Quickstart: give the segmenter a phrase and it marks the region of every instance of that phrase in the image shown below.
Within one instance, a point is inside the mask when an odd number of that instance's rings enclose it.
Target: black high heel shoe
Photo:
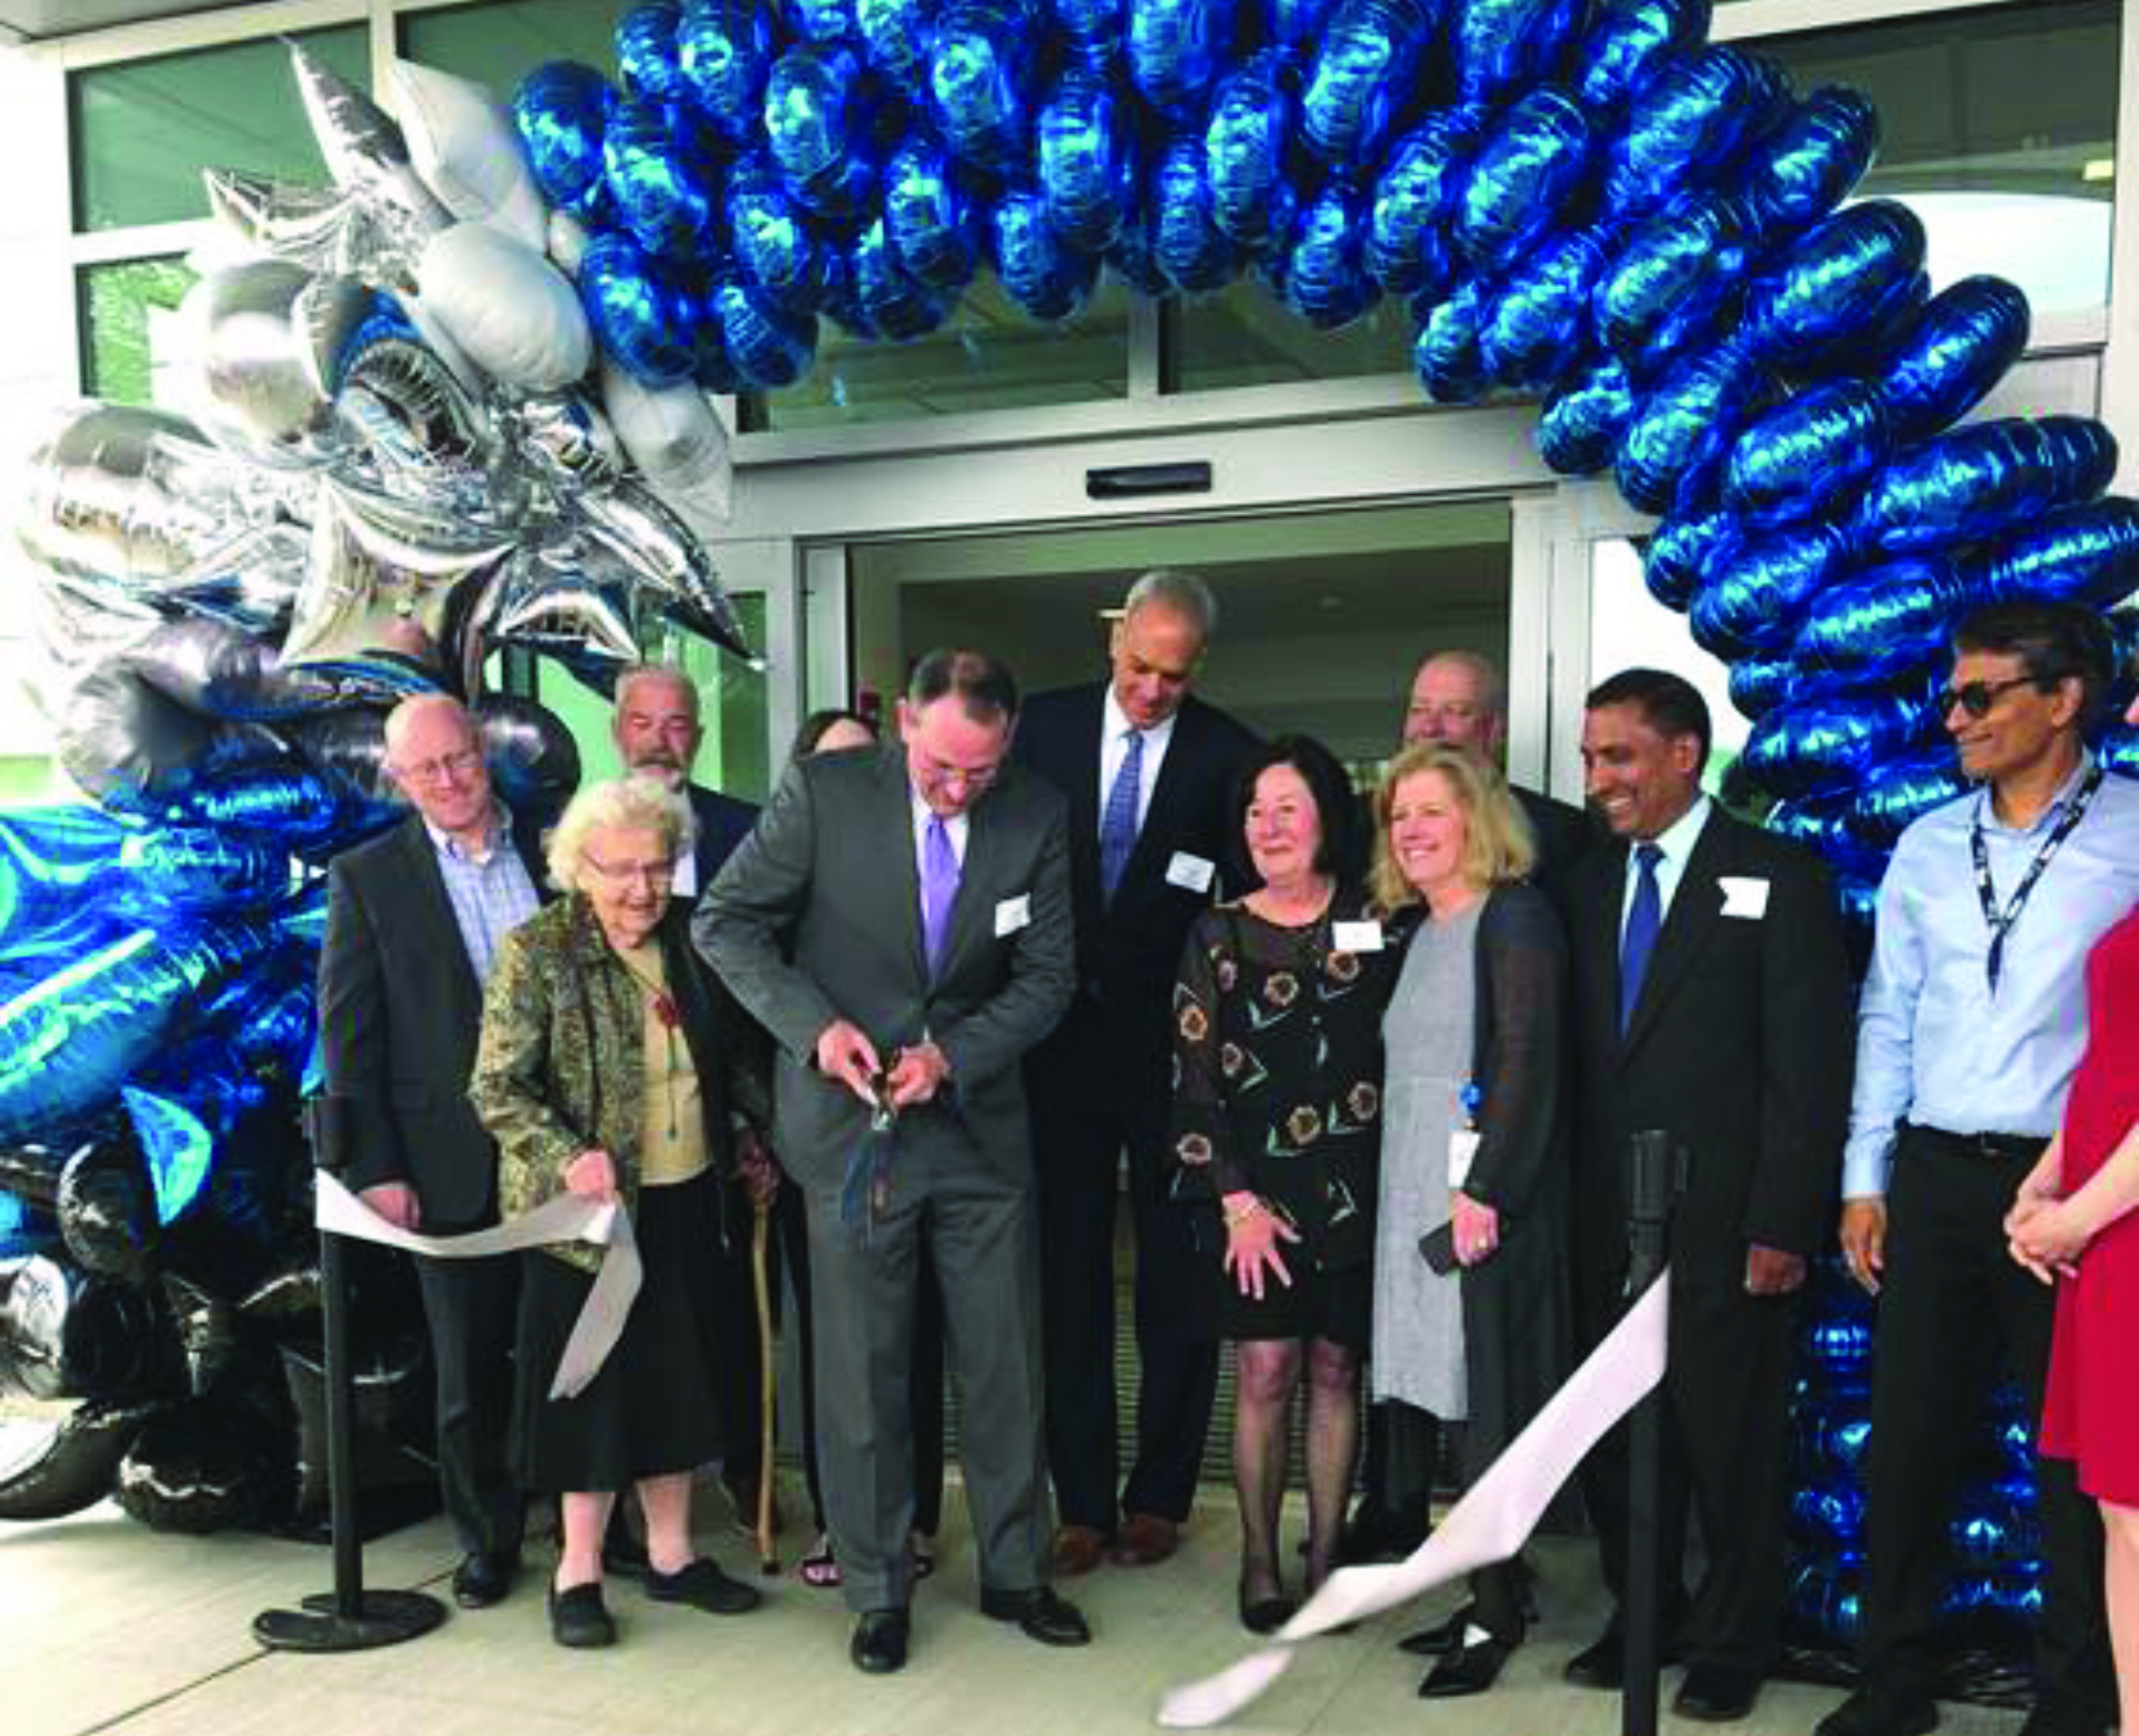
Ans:
[[[1497,1638],[1481,1627],[1467,1626],[1461,1642],[1442,1655],[1422,1681],[1417,1693],[1424,1699],[1466,1697],[1485,1693],[1493,1686],[1516,1643]]]
[[[1244,1575],[1237,1588],[1238,1617],[1245,1628],[1258,1635],[1269,1635],[1283,1627],[1298,1607],[1294,1599],[1284,1593],[1281,1585],[1259,1595],[1251,1588],[1250,1580]]]

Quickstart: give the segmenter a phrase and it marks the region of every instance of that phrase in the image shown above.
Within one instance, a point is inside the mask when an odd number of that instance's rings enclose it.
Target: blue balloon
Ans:
[[[1360,317],[1380,294],[1361,266],[1361,255],[1367,220],[1361,198],[1333,181],[1303,211],[1285,272],[1285,300],[1313,326],[1327,330]]]
[[[703,255],[715,231],[716,218],[711,194],[716,171],[711,162],[693,161],[673,137],[661,110],[636,103],[622,105],[612,118],[604,138],[605,178],[618,221],[645,252],[682,262]]]
[[[540,65],[520,83],[512,101],[512,115],[531,171],[545,198],[553,205],[570,206],[582,198],[603,178],[603,138],[618,98],[603,75],[591,68],[567,61]]]
[[[1861,849],[1848,833],[1847,806],[1820,797],[1775,802],[1763,821],[1765,828],[1826,855],[1831,851]],[[1748,658],[1732,666],[1730,690],[1733,704],[1748,717],[1756,719],[1789,698],[1789,666],[1786,659]],[[1744,670],[1763,672],[1747,680],[1742,695],[1741,674]]]
[[[1155,165],[1149,201],[1151,253],[1170,283],[1185,291],[1212,291],[1229,281],[1236,270],[1232,247],[1217,223],[1203,141],[1192,135],[1177,135],[1168,142]]]
[[[1590,293],[1605,261],[1605,243],[1595,232],[1582,230],[1548,238],[1502,281],[1480,332],[1481,358],[1488,377],[1502,385],[1521,388],[1547,388],[1571,370],[1580,348]]]
[[[1580,105],[1562,91],[1548,85],[1518,99],[1485,139],[1466,176],[1454,209],[1452,235],[1458,250],[1482,270],[1497,271],[1514,262],[1554,225],[1581,186],[1589,167],[1592,138]]]
[[[1437,403],[1468,404],[1483,396],[1487,386],[1479,339],[1480,329],[1492,296],[1484,278],[1473,277],[1461,283],[1447,299],[1430,309],[1414,344],[1414,367],[1429,396]]]
[[[1591,314],[1599,335],[1638,376],[1653,373],[1703,341],[1721,325],[1760,245],[1742,205],[1706,192],[1681,194],[1628,234],[1609,260],[1592,297]]]
[[[679,62],[677,36],[681,15],[679,6],[665,0],[634,7],[619,19],[613,39],[619,72],[626,93],[637,101],[659,105],[682,100],[686,90]]]
[[[1992,601],[2024,597],[2058,599],[2104,608],[2139,589],[2139,503],[2119,496],[2062,510],[1988,550],[1969,567],[1969,577]]]
[[[1862,1489],[1851,1481],[1838,1480],[1802,1486],[1792,1493],[1790,1506],[1791,1523],[1800,1535],[1820,1543],[1843,1543],[1857,1540],[1862,1533],[1866,1502]]]
[[[1771,398],[1774,385],[1750,353],[1733,340],[1686,358],[1674,366],[1643,401],[1628,428],[1615,460],[1615,476],[1623,497],[1639,509],[1659,514],[1693,506],[1705,491],[1738,430]]]
[[[1267,52],[1256,55],[1223,81],[1214,98],[1205,134],[1206,176],[1210,193],[1212,217],[1221,234],[1237,247],[1251,253],[1262,253],[1282,239],[1289,227],[1294,205],[1284,170],[1292,131],[1292,104],[1284,84],[1284,63],[1279,55]]]
[[[1485,111],[1470,108],[1438,110],[1395,143],[1376,182],[1363,259],[1366,269],[1388,291],[1409,295],[1424,293],[1437,298],[1447,293],[1454,276],[1448,248],[1447,221],[1485,122]]]
[[[887,239],[885,219],[878,218],[855,243],[853,258],[856,297],[875,334],[893,341],[906,341],[927,335],[941,325],[948,310],[943,301],[902,270]]]
[[[614,234],[595,237],[582,260],[578,282],[581,301],[602,352],[640,383],[657,388],[681,384],[691,377],[696,362],[695,317],[688,299],[626,234]]]
[[[2037,520],[2055,508],[2089,500],[2106,487],[2116,464],[2116,444],[2105,426],[2089,419],[2058,416],[2034,421],[2012,418],[1963,425],[1895,459],[1869,486],[1858,502],[1855,529],[1863,547],[1902,554],[1988,539]]]
[[[1815,387],[1766,412],[1745,428],[1732,449],[1723,483],[1723,502],[1752,526],[1764,529],[1792,523],[1819,512],[1831,501],[1859,487],[1890,458],[1895,442],[1877,387],[1847,378]]]
[[[858,35],[855,13],[855,0],[783,0],[782,11],[791,31],[799,42],[823,48],[833,48]]]
[[[1855,205],[1821,222],[1761,270],[1749,292],[1742,331],[1744,343],[1762,358],[1782,365],[1803,364],[1838,350],[1847,350],[1911,311],[1924,299],[1925,234],[1921,222],[1907,206],[1887,199]]]
[[[1128,0],[1126,43],[1129,69],[1135,86],[1162,116],[1183,120],[1221,74],[1230,49],[1235,9],[1232,0]]]
[[[1065,246],[1048,224],[1043,203],[1036,194],[1012,191],[999,199],[988,213],[988,235],[991,262],[1004,290],[1031,317],[1045,321],[1062,320],[1081,310],[1096,280],[1098,261]]]
[[[1068,41],[1072,54],[1084,64],[1103,71],[1112,68],[1123,53],[1126,30],[1127,0],[1050,0],[1049,8]]]
[[[1756,720],[1789,701],[1802,682],[1792,658],[1787,653],[1777,655],[1746,654],[1731,662],[1726,690],[1733,708],[1748,720]],[[1770,829],[1817,846],[1825,836],[1814,837],[1784,823],[1784,811],[1795,805],[1780,803],[1764,822]]]
[[[816,333],[814,317],[785,314],[754,289],[733,281],[717,285],[709,300],[709,314],[718,324],[726,358],[745,383],[762,390],[789,386],[807,376],[814,360]]]
[[[932,41],[935,7],[927,0],[854,0],[855,25],[869,64],[890,81],[912,103],[926,104],[929,57]]]
[[[1596,0],[1576,45],[1571,80],[1577,96],[1590,113],[1602,118],[1623,109],[1681,53],[1706,41],[1711,12],[1709,0]]]
[[[1074,66],[1064,73],[1039,112],[1037,123],[1037,178],[1048,221],[1069,246],[1093,253],[1105,251],[1120,233],[1135,197],[1135,164],[1128,138],[1126,118],[1119,112],[1112,88],[1103,77]]]
[[[1950,626],[1977,599],[1951,561],[1935,557],[1901,558],[1865,571],[1817,597],[1800,627],[1794,648],[1809,672],[1823,672],[1863,684],[1883,683],[1937,659],[1945,651]]]
[[[1447,37],[1458,101],[1495,104],[1556,76],[1584,12],[1581,0],[1454,0],[1448,17]]]
[[[1793,1631],[1816,1645],[1833,1650],[1854,1651],[1862,1627],[1862,1573],[1814,1563],[1796,1570],[1786,1596],[1786,1616]]]
[[[885,169],[883,215],[887,239],[902,269],[917,282],[944,297],[955,296],[970,282],[978,269],[980,250],[979,219],[940,146],[918,135],[894,149]]]
[[[2117,724],[2106,730],[2096,749],[2097,758],[2110,774],[2139,780],[2139,726]]]
[[[2030,329],[2030,309],[2024,292],[2003,278],[1981,274],[1959,281],[1930,300],[1903,332],[1875,383],[1886,402],[1898,439],[1910,444],[1934,434],[1959,419],[1982,400],[2025,350]]]
[[[1839,526],[1817,521],[1744,537],[1714,564],[1709,579],[1693,604],[1690,616],[1693,636],[1703,648],[1725,660],[1750,651],[1777,652],[1790,644],[1812,598],[1846,569],[1851,550],[1848,532]]]
[[[947,147],[960,160],[998,174],[1021,167],[1028,158],[1035,54],[1029,24],[1018,8],[1004,0],[958,0],[941,16],[930,54],[929,88],[935,121]]]
[[[678,68],[693,103],[732,144],[751,144],[765,123],[763,96],[774,56],[774,31],[769,8],[755,0],[688,0],[676,33]]]
[[[1391,124],[1408,99],[1431,22],[1428,9],[1416,0],[1338,0],[1316,46],[1300,99],[1301,129],[1304,144],[1323,161],[1342,173],[1361,166],[1377,156]]]
[[[1734,517],[1720,506],[1666,517],[1650,539],[1644,558],[1644,581],[1651,595],[1666,606],[1683,613],[1736,541],[1742,529]]]
[[[861,74],[857,61],[847,52],[795,48],[782,54],[768,74],[763,102],[763,131],[772,157],[798,196],[839,177],[847,160],[859,117],[849,110],[855,104]]]
[[[1772,99],[1771,73],[1742,51],[1718,44],[1675,58],[1631,100],[1623,130],[1611,139],[1606,152],[1603,201],[1606,215],[1617,218],[1638,217],[1665,205],[1681,188],[1700,184],[1729,162],[1764,122],[1766,104]]]
[[[1739,762],[1756,783],[1777,796],[1803,796],[1864,785],[1876,768],[1891,762],[1913,739],[1919,720],[1918,706],[1897,695],[1879,694],[1852,699],[1819,700],[1771,711],[1754,726]]]
[[[1305,52],[1320,37],[1336,0],[1264,0],[1263,10],[1265,38],[1270,43],[1297,54]]]
[[[1842,202],[1867,172],[1880,141],[1877,110],[1862,93],[1844,86],[1822,86],[1796,107],[1772,132],[1756,141],[1747,157],[1743,183],[1744,196],[1764,224],[1774,229],[1800,228],[1819,221]]]
[[[1103,265],[1135,293],[1155,301],[1172,293],[1175,287],[1160,264],[1153,250],[1150,214],[1141,203],[1134,206],[1115,239],[1101,255]]]
[[[1537,446],[1547,465],[1561,474],[1589,474],[1609,464],[1636,407],[1636,392],[1623,365],[1616,357],[1593,357],[1555,388],[1546,401],[1536,432]]]
[[[1803,1338],[1806,1360],[1829,1381],[1853,1383],[1869,1374],[1874,1346],[1874,1332],[1869,1323],[1859,1318],[1842,1316],[1819,1320],[1807,1330]]]
[[[725,183],[725,217],[735,262],[746,281],[776,307],[795,314],[813,313],[824,301],[827,283],[825,251],[777,167],[767,157],[754,156],[734,165]]]

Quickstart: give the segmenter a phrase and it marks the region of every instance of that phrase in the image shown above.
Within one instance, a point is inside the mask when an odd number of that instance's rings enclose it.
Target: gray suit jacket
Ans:
[[[907,1113],[902,1137],[955,1135],[996,1166],[1018,1175],[1029,1169],[1029,1130],[1018,1061],[1060,1018],[1074,988],[1065,804],[1045,782],[1011,766],[972,810],[964,866],[941,968],[931,981],[924,961],[910,792],[903,750],[895,745],[879,753],[810,757],[791,766],[769,808],[702,898],[693,922],[693,941],[739,1000],[773,1035],[779,1048],[776,1092],[777,1143],[784,1164],[807,1187],[836,1189],[867,1125],[864,1106],[845,1085],[823,1077],[813,1064],[817,1036],[838,1016],[860,1026],[886,1061],[895,1048],[931,1036],[950,1064],[946,1089],[924,1114]]]

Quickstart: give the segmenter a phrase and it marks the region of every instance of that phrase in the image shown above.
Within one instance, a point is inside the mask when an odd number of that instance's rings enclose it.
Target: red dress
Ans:
[[[2079,1484],[2091,1497],[2139,1507],[2139,1210],[2133,1210],[2100,1232],[2080,1254],[2077,1277],[2060,1283],[2041,1444],[2044,1454],[2077,1461]],[[2104,935],[2090,955],[2086,968],[2090,1041],[2074,1079],[2065,1114],[2062,1181],[2066,1193],[2077,1189],[2107,1160],[2139,1115],[2139,908]]]

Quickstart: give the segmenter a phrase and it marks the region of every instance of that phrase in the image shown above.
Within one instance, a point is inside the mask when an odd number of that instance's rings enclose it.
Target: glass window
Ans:
[[[509,98],[522,78],[540,64],[562,59],[597,67],[614,81],[616,72],[612,39],[617,20],[641,0],[496,0],[492,3],[402,14],[398,21],[399,52],[405,59],[480,82],[501,98]]]
[[[2034,0],[2034,4],[1913,18],[1757,42],[1752,46],[1787,66],[1801,91],[1829,81],[1853,85],[1873,99],[1881,118],[1881,148],[1859,196],[1900,196],[1923,217],[1930,238],[1929,271],[1935,287],[1981,271],[2006,276],[2027,291],[2037,312],[2102,306],[2108,296],[2120,38],[2116,0]]]
[[[82,388],[87,395],[113,403],[177,407],[167,374],[183,346],[177,333],[178,306],[198,276],[179,257],[172,256],[103,263],[81,268],[77,276],[77,304],[82,336]]]
[[[89,69],[69,77],[70,136],[74,144],[74,227],[81,232],[204,218],[208,215],[200,172],[224,167],[320,185],[327,179],[282,41],[270,39]],[[294,38],[345,80],[369,90],[368,32],[359,24],[299,34]]]
[[[1334,331],[1315,330],[1255,280],[1243,280],[1215,294],[1187,300],[1179,305],[1173,353],[1178,357],[1178,389],[1197,390],[1411,372],[1415,332],[1407,300],[1385,296],[1360,319]]]
[[[1012,302],[990,276],[973,283],[949,320],[930,337],[904,344],[851,339],[828,320],[821,322],[818,358],[810,375],[792,388],[766,395],[748,406],[747,426],[778,430],[845,425],[892,419],[1124,398],[1128,381],[1128,291],[1106,278],[1078,318],[1057,325],[1034,321]]]

